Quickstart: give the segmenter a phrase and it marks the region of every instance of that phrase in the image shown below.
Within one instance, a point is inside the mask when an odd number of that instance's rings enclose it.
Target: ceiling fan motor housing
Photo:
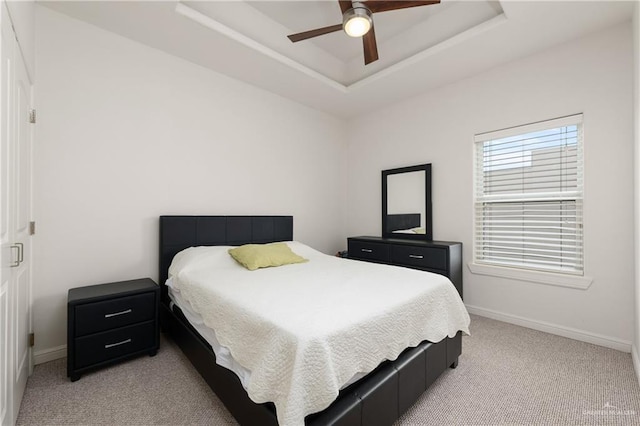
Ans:
[[[352,37],[360,37],[367,33],[371,28],[373,26],[372,13],[363,3],[357,2],[353,2],[353,7],[345,12],[343,15],[343,29],[346,34]]]

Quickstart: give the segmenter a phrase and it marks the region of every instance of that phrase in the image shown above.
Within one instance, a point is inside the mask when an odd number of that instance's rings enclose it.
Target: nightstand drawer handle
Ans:
[[[116,316],[127,314],[132,312],[132,309],[128,309],[126,310],[114,313],[106,314],[103,316],[106,318],[110,318]]]
[[[130,338],[123,341],[111,344],[107,344],[105,345],[105,349],[129,343],[133,342],[132,341],[132,339]]]
[[[409,257],[411,258],[418,259],[422,259],[425,257],[422,255],[416,255],[410,254]]]
[[[362,248],[361,251],[364,252],[368,253],[372,253],[373,250],[369,249]]]

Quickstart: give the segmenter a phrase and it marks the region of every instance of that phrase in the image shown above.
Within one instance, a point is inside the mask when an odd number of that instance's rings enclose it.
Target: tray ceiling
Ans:
[[[341,15],[337,1],[73,1],[46,1],[41,4],[73,17],[310,106],[340,117],[352,117],[428,90],[487,70],[504,63],[630,19],[634,5],[633,1],[459,1],[443,0],[440,4],[373,14],[380,60],[364,66],[361,40],[348,37],[341,31],[293,44],[285,36],[294,33],[340,23]]]

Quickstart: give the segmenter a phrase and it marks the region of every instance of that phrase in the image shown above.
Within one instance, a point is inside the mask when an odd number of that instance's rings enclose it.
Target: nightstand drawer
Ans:
[[[447,271],[447,249],[443,248],[429,247],[421,247],[398,245],[393,245],[391,249],[391,262],[395,264],[406,265],[443,270]]]
[[[354,241],[348,241],[348,246],[349,258],[370,260],[382,262],[389,262],[389,245],[366,242]]]
[[[79,305],[75,307],[75,336],[82,336],[93,333],[153,319],[155,315],[156,305],[156,299],[155,291],[141,294]]]
[[[126,355],[152,348],[155,344],[155,321],[152,320],[144,323],[120,328],[83,337],[77,338],[75,342],[75,357],[76,363],[75,368],[78,369],[105,361],[114,359]]]

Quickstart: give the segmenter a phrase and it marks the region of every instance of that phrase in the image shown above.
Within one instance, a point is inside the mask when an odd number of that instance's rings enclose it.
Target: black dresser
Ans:
[[[150,278],[132,280],[70,289],[68,295],[67,375],[73,381],[78,380],[84,371],[111,364],[144,353],[154,356],[159,348],[159,335],[158,314],[160,294],[160,287]]]
[[[366,261],[401,266],[428,271],[446,276],[450,279],[462,297],[463,293],[462,276],[462,243],[455,242],[413,240],[396,239],[377,237],[362,236],[348,238],[348,254],[349,258]]]

